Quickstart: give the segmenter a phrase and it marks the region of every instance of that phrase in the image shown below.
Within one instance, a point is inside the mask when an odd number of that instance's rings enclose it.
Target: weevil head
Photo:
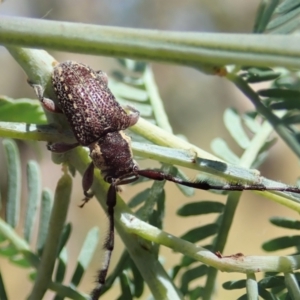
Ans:
[[[117,132],[107,133],[106,135],[100,138],[97,142],[90,145],[90,156],[93,161],[95,166],[101,170],[102,175],[106,181],[110,182],[112,178],[116,179],[128,174],[132,173],[133,171],[138,169],[138,165],[133,159],[131,148],[131,140],[122,130]]]

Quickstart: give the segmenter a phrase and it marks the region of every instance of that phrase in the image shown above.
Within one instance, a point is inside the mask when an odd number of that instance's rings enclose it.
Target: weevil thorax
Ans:
[[[116,100],[107,85],[107,77],[105,73],[101,71],[96,72],[86,65],[71,61],[67,61],[57,65],[53,70],[52,79],[52,84],[60,106],[70,125],[79,144],[87,146],[95,142],[106,133],[123,130],[136,123],[139,116],[138,112],[128,115]]]
[[[115,179],[120,177],[131,173],[138,168],[137,164],[133,159],[131,147],[131,139],[122,131],[115,132],[109,133],[102,137],[95,143],[89,146],[90,150],[90,156],[93,161],[95,166],[101,170],[102,175],[108,183],[111,178]]]

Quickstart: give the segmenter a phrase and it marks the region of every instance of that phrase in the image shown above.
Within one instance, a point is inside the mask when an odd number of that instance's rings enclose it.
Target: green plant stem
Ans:
[[[239,167],[223,163],[212,155],[193,145],[173,135],[140,118],[138,125],[134,126],[133,130],[157,144],[167,146],[165,149],[158,146],[132,142],[132,148],[135,155],[152,159],[169,164],[174,164],[210,174],[219,178],[223,178],[228,181],[246,182],[251,183],[260,182],[271,186],[282,185],[282,183],[267,180],[260,176],[258,171]],[[31,124],[27,125],[18,123],[0,122],[0,136],[15,138],[25,140],[40,140],[52,142],[57,142],[63,140],[66,142],[72,142],[75,140],[68,134],[58,132],[53,126],[45,125],[38,126]],[[259,194],[269,199],[296,211],[300,212],[300,204],[299,199],[287,193],[269,192],[264,192],[254,191]],[[255,156],[250,148],[244,153],[246,162],[252,159],[251,157]],[[255,144],[251,144],[254,148],[258,149]],[[262,141],[262,137],[258,137],[258,141]],[[262,134],[266,135],[264,131],[261,131]],[[205,159],[198,158],[203,156]],[[188,149],[186,150],[177,150],[179,149]],[[243,166],[244,164],[241,160]]]
[[[55,192],[54,203],[49,223],[49,228],[42,256],[34,286],[28,300],[38,300],[42,299],[51,282],[52,274],[59,247],[59,242],[66,218],[70,201],[71,195],[72,185],[72,181],[71,177],[67,174],[63,174],[63,175],[58,182],[57,187]]]
[[[169,148],[187,149],[189,154],[185,153],[184,161],[177,157],[183,156],[177,152],[170,155],[150,153],[151,146],[147,145],[142,145],[138,148],[133,145],[133,149],[135,154],[158,160],[162,162],[181,165],[218,176],[230,181],[240,181],[245,180],[254,182],[261,179],[256,176],[251,170],[244,170],[226,165],[221,166],[223,170],[218,170],[220,162],[218,158],[203,150],[195,146],[140,118],[138,124],[131,129],[156,144],[168,147],[168,151],[172,150]],[[56,61],[46,52],[41,50],[17,48],[13,47],[8,47],[8,49],[15,59],[20,63],[30,80],[34,81],[41,78],[41,83],[45,85],[49,80],[52,66]],[[46,140],[51,142],[55,142],[63,140],[66,142],[74,142],[73,136],[68,133],[66,134],[60,134],[57,130],[50,126],[41,126],[4,122],[0,123],[0,136],[10,137],[19,139],[40,140]],[[300,211],[300,206],[295,199],[287,194],[284,195],[273,192],[257,192],[296,211]],[[50,122],[54,121],[58,127],[67,128],[66,121],[60,114],[49,114],[48,112],[47,117]],[[215,167],[212,162],[202,161],[199,157],[207,159],[216,160]],[[47,89],[46,92],[52,92]]]
[[[236,210],[242,193],[238,192],[231,192],[228,196],[223,214],[219,223],[219,231],[217,236],[215,240],[213,249],[215,252],[218,251],[222,253],[224,250],[231,227]],[[261,128],[261,130],[257,132],[244,152],[240,159],[240,166],[247,168],[250,168],[257,156],[261,148],[267,140],[273,129],[267,121],[265,121]],[[206,282],[204,292],[203,300],[207,300],[211,299],[214,291],[218,270],[214,268],[210,267],[208,270]]]
[[[62,132],[64,133],[58,131],[58,129],[51,125],[43,125],[29,124],[13,122],[0,122],[0,136],[9,138],[14,139],[33,141],[61,142],[63,139],[66,143],[70,143],[74,142],[74,137],[67,131]]]
[[[151,291],[155,299],[160,299],[164,300],[171,299],[182,299],[181,293],[178,290],[164,269],[153,254],[149,250],[144,248],[140,243],[138,237],[128,232],[122,221],[124,215],[128,216],[129,214],[132,218],[136,218],[118,195],[117,197],[117,204],[114,211],[115,226],[126,248],[132,259],[141,273],[141,274]],[[89,163],[86,151],[82,148],[77,148],[67,153],[66,156],[70,163],[82,174],[84,173]],[[108,184],[103,180],[98,171],[95,174],[92,189],[99,202],[105,211],[107,210],[106,199],[107,198]]]
[[[214,244],[213,248],[214,252],[218,251],[222,253],[226,244],[236,210],[238,204],[241,196],[241,192],[231,192],[228,196],[223,214],[219,223],[219,231]],[[203,300],[210,300],[212,297],[215,288],[215,284],[218,271],[218,269],[210,267],[208,270],[206,280],[205,287],[203,293]]]
[[[216,161],[215,157],[195,146],[173,135],[146,121],[141,119],[135,127],[134,131],[138,132],[145,137],[147,137],[152,141],[169,147],[163,148],[159,146],[133,142],[132,147],[134,155],[152,159],[165,163],[174,164],[210,174],[228,181],[235,182],[246,182],[251,183],[260,182],[270,186],[284,185],[275,181],[267,180],[260,176],[257,170],[243,168],[223,163],[220,160]],[[40,140],[52,142],[58,142],[62,140],[72,143],[74,140],[70,135],[58,132],[53,126],[45,125],[36,126],[32,124],[28,125],[18,123],[0,122],[0,136],[8,137],[25,140]],[[296,211],[300,212],[300,200],[292,195],[287,193],[267,192],[254,191],[259,194],[269,199]],[[254,156],[253,151],[248,150],[244,152],[245,157],[245,161],[249,161]],[[206,159],[199,159],[200,154]],[[262,140],[262,137],[258,137],[258,141]],[[251,145],[257,149],[256,145],[252,144]],[[261,130],[261,134],[264,134],[265,132]],[[188,149],[186,150],[178,150],[180,149]],[[179,149],[172,149],[174,147]],[[242,166],[244,164],[241,160]]]
[[[248,300],[257,300],[259,299],[258,286],[255,275],[254,273],[248,273],[247,276],[246,284],[246,288]]]
[[[41,192],[41,178],[39,166],[36,161],[30,160],[27,164],[27,183],[28,195],[26,215],[25,219],[24,228],[24,236],[27,241],[31,243],[32,236],[34,229],[34,224],[36,219],[37,211],[38,206]]]
[[[256,256],[232,255],[220,257],[208,250],[204,248],[191,243],[163,231],[142,221],[130,214],[125,213],[121,215],[120,223],[124,224],[126,231],[140,236],[152,242],[160,244],[193,258],[196,260],[225,272],[251,273],[264,272],[289,272],[300,268],[300,255],[286,256]]]
[[[297,279],[294,274],[290,272],[286,272],[285,274],[284,272],[285,283],[289,292],[289,297],[290,295],[291,299],[296,300],[300,298],[300,291],[299,286],[297,280]]]
[[[6,217],[8,224],[15,228],[18,225],[20,216],[21,196],[21,163],[20,159],[19,150],[17,146],[15,141],[8,139],[4,139],[2,142],[5,152],[7,164],[8,180],[7,205],[6,210]]]
[[[190,151],[191,155],[197,156],[203,158],[214,160],[221,161],[219,158],[190,143],[168,132],[149,122],[142,118],[141,117],[135,126],[129,128],[134,132],[140,135],[157,145],[178,149],[185,149]]]
[[[160,299],[181,299],[180,294],[166,273],[153,255],[139,244],[138,239],[135,235],[140,236],[157,243],[165,245],[221,270],[232,272],[244,272],[244,273],[260,271],[279,271],[288,272],[300,267],[300,260],[299,256],[291,257],[244,257],[242,264],[235,258],[230,257],[221,259],[212,253],[204,249],[188,243],[163,232],[156,228],[153,228],[137,219],[128,209],[118,196],[117,205],[115,209],[115,217],[116,227],[131,256],[151,290],[155,298]],[[157,127],[151,127],[145,120],[140,120],[133,130],[140,131],[142,135],[165,146],[187,149],[191,152],[188,163],[197,167],[204,165],[204,169],[209,167],[208,164],[220,164],[220,162],[210,162],[202,160],[196,157],[203,155],[204,157],[214,159],[212,155],[208,154],[194,146],[181,140],[162,130]],[[66,156],[69,159],[69,163],[82,173],[84,172],[89,162],[87,158],[87,153],[81,148],[69,152]],[[106,209],[107,185],[100,177],[98,171],[96,173],[93,189],[101,205]],[[18,49],[13,49],[14,57],[18,60],[28,59],[32,60],[37,59],[33,56],[31,57],[31,49],[21,49],[19,54]],[[232,168],[230,174],[240,174],[236,178],[243,178],[250,175],[254,177],[259,178],[255,172],[249,170],[238,168]],[[54,59],[46,58],[46,66],[53,63]],[[45,63],[43,59],[42,62],[32,64],[41,68]],[[228,171],[228,166],[224,164],[223,174]],[[49,76],[47,67],[44,76]],[[263,193],[268,196],[273,195],[273,193]],[[289,201],[299,207],[299,203]],[[0,40],[1,38],[1,25],[0,27]],[[281,198],[276,193],[275,196]]]
[[[30,251],[30,247],[27,242],[23,239],[19,237],[15,230],[7,223],[2,219],[0,217],[0,231],[1,235],[5,237],[20,251]]]
[[[211,74],[216,74],[216,66],[222,66],[228,64],[266,66],[278,66],[279,62],[282,67],[295,68],[300,67],[300,42],[297,36],[253,34],[219,34],[187,32],[176,32],[100,26],[57,21],[2,16],[0,20],[0,44],[11,46],[41,48],[71,52],[132,58],[138,60],[147,60],[168,62],[195,67]]]
[[[257,93],[239,76],[230,72],[226,77],[235,84],[240,90],[243,93],[248,97],[255,107],[258,112],[272,125],[274,129],[277,133],[286,143],[296,155],[300,158],[300,148],[299,143],[296,138],[293,134],[287,127],[282,124],[281,120],[266,107],[262,103]]]

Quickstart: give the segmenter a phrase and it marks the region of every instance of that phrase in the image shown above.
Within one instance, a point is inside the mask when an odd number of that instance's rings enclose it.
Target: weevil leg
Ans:
[[[85,197],[83,200],[83,203],[79,206],[82,207],[95,195],[93,193],[89,193],[88,191],[91,187],[93,182],[94,176],[94,164],[92,161],[84,173],[82,180],[82,185]]]
[[[33,83],[28,79],[27,81],[29,85],[33,88],[39,100],[42,104],[44,108],[51,112],[56,113],[62,113],[61,109],[56,105],[54,101],[48,98],[45,98],[43,95],[44,91],[41,85],[40,85]]]
[[[111,257],[114,247],[114,208],[116,204],[116,187],[113,182],[109,188],[107,196],[107,211],[109,222],[109,226],[107,235],[104,243],[103,248],[105,252],[104,259],[102,266],[98,273],[96,283],[97,281],[97,285],[91,293],[91,300],[97,300],[101,295],[102,289],[105,284],[108,270],[110,263]]]

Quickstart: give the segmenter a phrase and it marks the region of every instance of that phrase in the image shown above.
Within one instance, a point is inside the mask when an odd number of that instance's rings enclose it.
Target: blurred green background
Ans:
[[[0,5],[0,15],[8,15],[115,26],[167,30],[207,32],[246,33],[251,32],[259,0],[246,1],[232,0],[139,1],[135,0],[120,1],[112,0],[76,0],[43,1],[33,0],[8,0]],[[210,142],[218,136],[223,137],[235,149],[235,145],[223,125],[223,113],[225,108],[233,106],[242,112],[252,108],[251,103],[225,79],[206,75],[187,67],[156,63],[152,63],[155,78],[168,115],[175,134],[184,134],[190,142],[210,152]],[[238,209],[225,251],[225,255],[241,252],[247,255],[262,255],[261,242],[288,232],[270,225],[267,218],[274,215],[298,217],[287,209],[249,192],[244,192]],[[82,198],[80,178],[76,176],[74,184],[72,201],[68,218],[73,224],[73,234],[68,249],[70,257],[77,257],[79,249],[89,228],[99,226],[104,235],[106,231],[106,216],[96,201],[92,201],[82,209],[77,208]],[[0,47],[0,94],[15,98],[36,98],[33,92],[26,82],[26,76],[4,47]],[[297,161],[293,153],[279,140],[271,151],[271,154],[260,170],[264,176],[291,184],[297,176],[296,167]],[[41,162],[43,186],[55,189],[56,183],[61,174],[61,166],[52,164],[50,153],[45,150],[45,143],[31,144],[19,142],[23,167],[28,159],[35,159]],[[167,200],[166,221],[164,230],[178,236],[186,232],[192,224],[206,224],[211,215],[199,218],[181,219],[175,216],[176,209],[182,204],[183,195],[169,182],[167,188]],[[22,272],[0,256],[1,269],[10,299],[25,299],[31,288],[27,270]],[[109,75],[118,65],[113,58],[80,55],[71,53],[50,52],[58,61],[75,60],[88,64],[97,70],[102,69]],[[243,275],[222,273],[218,277],[215,299],[235,299],[244,292],[225,292],[220,285],[225,281],[244,278]],[[87,292],[93,288],[94,276],[101,263],[101,244],[81,285],[81,290]],[[172,260],[179,260],[181,255],[162,247],[161,252],[167,268],[172,265]],[[192,199],[201,200],[226,199],[207,192],[197,191]],[[125,200],[129,199],[139,190],[146,186],[144,185],[123,188],[122,196]],[[123,247],[118,237],[110,268],[114,266]],[[3,173],[0,179],[1,189],[5,191],[7,174]],[[101,299],[114,299],[113,289]],[[4,171],[3,152],[0,146],[0,163]],[[147,161],[142,161],[144,167],[150,166]],[[52,299],[51,292],[44,299]],[[69,274],[74,271],[70,263]],[[24,202],[26,198],[25,192],[23,196]],[[202,245],[208,244],[205,240]]]

